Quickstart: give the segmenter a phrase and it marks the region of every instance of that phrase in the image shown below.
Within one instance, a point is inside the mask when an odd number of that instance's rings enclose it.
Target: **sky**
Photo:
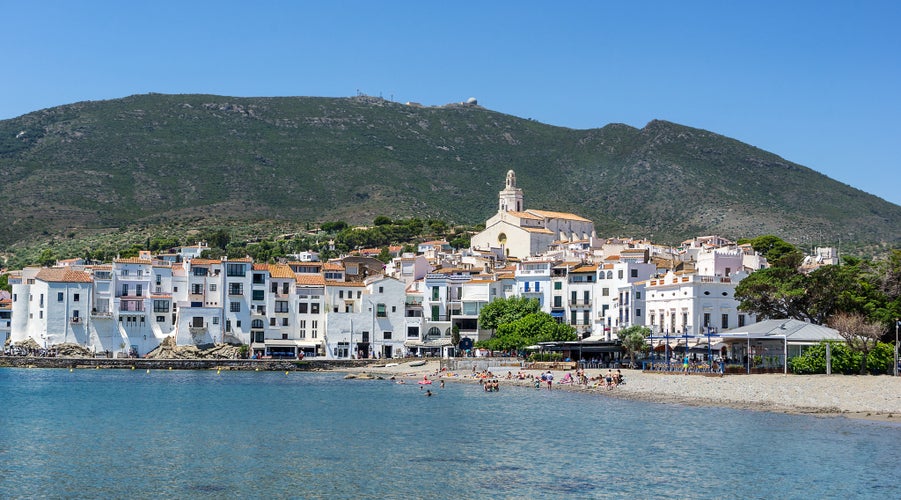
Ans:
[[[757,0],[750,2],[718,1],[426,1],[182,1],[170,0],[136,1],[0,0],[0,119],[8,119],[37,110],[80,101],[113,99],[141,93],[202,93],[244,97],[277,96],[349,97],[361,93],[401,102],[441,105],[474,97],[488,109],[557,126],[582,130],[621,122],[639,128],[656,118],[707,130],[756,146],[899,205],[901,200],[901,1]]]

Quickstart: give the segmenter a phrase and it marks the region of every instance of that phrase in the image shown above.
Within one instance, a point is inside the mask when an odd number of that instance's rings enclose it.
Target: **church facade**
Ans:
[[[499,251],[507,257],[523,258],[543,253],[555,243],[585,241],[595,235],[593,222],[575,214],[533,209],[525,209],[522,190],[516,186],[516,179],[514,170],[509,170],[506,175],[505,188],[499,192],[498,212],[486,221],[485,229],[471,238],[471,246],[474,250],[487,251]]]

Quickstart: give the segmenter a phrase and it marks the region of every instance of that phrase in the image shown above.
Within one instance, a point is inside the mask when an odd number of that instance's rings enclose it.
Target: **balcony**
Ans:
[[[575,306],[584,307],[591,306],[592,304],[590,299],[588,300],[582,300],[578,299],[576,300],[570,300],[569,303],[570,306]]]
[[[208,330],[206,326],[192,326],[190,327],[189,328],[189,333],[193,336],[197,336],[204,335],[206,334]]]

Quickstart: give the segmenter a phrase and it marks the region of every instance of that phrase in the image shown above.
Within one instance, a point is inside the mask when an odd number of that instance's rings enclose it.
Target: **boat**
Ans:
[[[394,367],[400,365],[397,363],[389,363],[385,365],[383,366],[385,367]]]
[[[409,363],[409,366],[414,367],[421,366],[425,365],[427,361],[423,360],[419,360],[421,361],[417,361]]]

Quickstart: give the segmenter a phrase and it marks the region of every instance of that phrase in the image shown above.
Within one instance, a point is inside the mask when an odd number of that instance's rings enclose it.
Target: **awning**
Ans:
[[[436,340],[428,341],[422,341],[414,340],[406,341],[404,344],[405,347],[422,348],[439,348],[448,346],[452,345],[452,340],[449,338],[441,338]]]
[[[551,311],[551,316],[557,318],[564,318],[564,311]]]
[[[317,347],[321,345],[321,343],[317,342],[283,339],[267,339],[262,343],[253,343],[252,347],[262,348],[263,346],[268,347]]]

